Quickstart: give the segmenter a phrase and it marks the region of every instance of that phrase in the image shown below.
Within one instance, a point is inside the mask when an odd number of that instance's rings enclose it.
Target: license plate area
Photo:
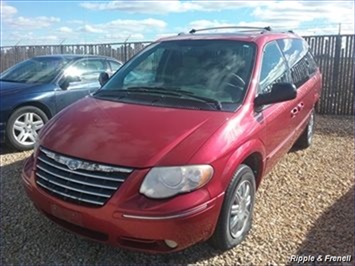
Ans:
[[[82,217],[81,213],[71,210],[64,208],[54,204],[52,204],[51,207],[51,211],[52,215],[60,219],[64,220],[68,222],[76,225],[83,226]]]

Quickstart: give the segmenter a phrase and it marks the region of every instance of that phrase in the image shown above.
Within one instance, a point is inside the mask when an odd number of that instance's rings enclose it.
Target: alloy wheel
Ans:
[[[31,112],[26,112],[28,113],[24,113],[18,117],[15,121],[13,125],[12,132],[13,136],[20,144],[25,145],[32,145],[34,144],[39,131],[44,125],[44,121],[43,120],[38,114]]]
[[[230,216],[229,220],[230,232],[233,238],[237,238],[241,236],[245,230],[252,210],[252,184],[247,180],[246,180],[239,184],[235,191],[233,202],[230,209]]]

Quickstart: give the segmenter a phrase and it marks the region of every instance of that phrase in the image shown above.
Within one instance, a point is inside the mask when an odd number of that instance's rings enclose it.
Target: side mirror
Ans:
[[[297,91],[295,85],[290,83],[275,83],[272,87],[270,93],[262,94],[259,95],[255,98],[254,103],[256,107],[261,107],[259,106],[275,103],[282,102],[290,100],[295,99],[297,95]]]
[[[65,90],[69,87],[70,83],[75,82],[80,82],[81,80],[79,76],[64,76],[61,80],[59,86],[60,84],[61,89]]]
[[[109,79],[109,77],[108,73],[105,72],[101,72],[99,76],[99,82],[102,87]]]

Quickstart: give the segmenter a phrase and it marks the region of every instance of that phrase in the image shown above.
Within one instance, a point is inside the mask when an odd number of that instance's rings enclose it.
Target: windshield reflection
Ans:
[[[222,106],[229,106],[233,105],[235,107],[242,102],[248,86],[254,61],[255,51],[254,44],[239,41],[221,40],[181,40],[179,41],[167,41],[155,44],[151,46],[121,68],[96,95],[99,96],[105,91],[126,90],[133,87],[156,88],[170,90],[168,88],[179,89],[192,95],[212,101],[213,100]],[[183,101],[186,98],[179,98],[175,102]],[[169,106],[174,106],[173,102],[169,100]],[[147,96],[147,104],[152,99]],[[138,101],[142,104],[142,98]],[[135,101],[130,98],[130,102]],[[134,97],[133,93],[130,97]]]
[[[52,81],[60,72],[64,66],[68,64],[69,61],[61,58],[41,57],[43,58],[33,58],[20,63],[2,73],[1,74],[0,79],[4,81],[12,82],[31,83],[47,83]]]

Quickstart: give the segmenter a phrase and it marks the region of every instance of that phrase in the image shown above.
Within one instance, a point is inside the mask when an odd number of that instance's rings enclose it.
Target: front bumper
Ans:
[[[94,240],[125,248],[153,253],[160,253],[178,251],[194,244],[208,239],[213,234],[223,201],[223,193],[216,197],[211,199],[207,191],[202,189],[162,202],[155,200],[151,203],[149,199],[139,195],[130,199],[122,199],[122,195],[131,189],[128,179],[104,206],[99,208],[86,207],[70,203],[59,199],[48,194],[35,184],[34,159],[32,155],[26,162],[22,174],[22,178],[26,192],[37,208],[53,221],[71,231]],[[170,240],[178,243],[175,248],[169,247],[163,240]],[[131,176],[132,180],[139,177]]]

